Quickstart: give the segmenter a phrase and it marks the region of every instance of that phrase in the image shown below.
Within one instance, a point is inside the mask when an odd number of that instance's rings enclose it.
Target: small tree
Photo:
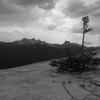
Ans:
[[[93,31],[93,28],[91,26],[90,28],[88,24],[89,22],[89,16],[86,16],[82,18],[83,24],[83,32],[82,45],[82,50],[81,50],[83,55],[84,51],[84,44],[86,43],[85,40],[85,34],[90,31]]]

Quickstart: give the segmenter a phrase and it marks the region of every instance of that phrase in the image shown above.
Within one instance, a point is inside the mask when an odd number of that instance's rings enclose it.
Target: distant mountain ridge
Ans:
[[[74,43],[72,43],[68,41],[66,41],[62,44],[53,44],[45,42],[46,41],[36,40],[35,38],[31,39],[24,38],[24,39],[18,41],[10,42],[0,42],[0,69],[15,67],[17,67],[23,65],[30,64],[35,62],[39,62],[40,61],[53,59],[57,58],[66,57],[67,55],[66,48],[71,48],[71,52],[74,54],[80,53],[79,52],[79,51],[81,47],[81,45]],[[96,49],[92,47],[91,50],[92,50]]]
[[[37,41],[35,38],[32,38],[32,39],[23,38],[22,40],[19,40],[19,41],[14,41],[14,42],[4,42],[4,43],[16,44],[16,45],[32,45],[33,44],[34,45],[34,44],[47,45],[49,46],[57,47],[58,46],[59,47],[59,46],[63,46],[66,47],[67,46],[73,45],[74,46],[75,45],[75,46],[81,46],[78,44],[77,43],[71,43],[70,41],[65,41],[63,44],[53,44],[53,43],[48,43],[44,41],[42,41],[38,39]],[[2,43],[3,43],[3,42]]]
[[[30,39],[26,38],[22,38],[24,39],[18,41],[10,42],[10,44],[23,45],[35,45],[33,44],[41,45],[45,45],[53,47],[62,48],[71,47],[69,48],[74,47],[80,48],[82,46],[80,44],[76,43],[71,43],[70,41],[66,41],[62,44],[58,44],[48,43],[46,41],[42,41],[38,39],[37,40],[34,38]],[[100,46],[96,47],[86,47],[85,45],[85,48],[88,48],[92,50],[93,48],[93,50],[96,49],[100,49]],[[3,43],[3,42],[2,41],[2,43]],[[5,41],[5,43],[6,43],[6,42]]]
[[[34,38],[30,39],[26,38],[23,38],[23,39],[11,42],[6,42],[0,41],[0,45],[7,45],[20,46],[32,46],[36,45],[39,46],[37,45],[46,46],[62,49],[65,49],[66,47],[69,48],[73,48],[71,49],[77,48],[81,48],[81,45],[77,43],[72,43],[69,41],[65,41],[64,43],[60,44],[47,43],[46,41],[42,41],[38,39],[37,40]],[[98,49],[96,50],[100,49],[100,46],[96,47],[86,47],[86,46],[84,47],[89,49],[92,50]]]

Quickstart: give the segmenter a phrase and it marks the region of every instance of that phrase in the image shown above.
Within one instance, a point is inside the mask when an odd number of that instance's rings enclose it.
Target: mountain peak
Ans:
[[[64,45],[68,45],[72,43],[70,41],[66,41],[62,44]]]
[[[42,41],[38,39],[37,41],[35,38],[30,39],[24,38],[21,40],[13,42],[16,44],[24,45],[37,44],[42,44],[40,45],[48,44],[44,41]]]
[[[28,42],[30,40],[26,38],[23,38],[23,39],[19,41],[24,42]]]
[[[19,41],[36,41],[35,38],[30,39],[26,38],[24,38],[21,40]]]

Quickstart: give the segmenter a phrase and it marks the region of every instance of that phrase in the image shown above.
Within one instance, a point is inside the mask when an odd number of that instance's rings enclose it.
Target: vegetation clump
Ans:
[[[77,72],[81,73],[85,71],[88,71],[92,69],[96,69],[97,67],[100,63],[100,59],[95,57],[94,57],[96,53],[83,53],[85,54],[81,54],[76,56],[71,56],[64,59],[52,60],[50,63],[50,64],[52,67],[56,67],[58,72],[62,72],[66,71],[71,72]]]

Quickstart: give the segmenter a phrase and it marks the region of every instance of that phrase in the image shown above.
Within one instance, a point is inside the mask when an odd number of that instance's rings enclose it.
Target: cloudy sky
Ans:
[[[34,38],[39,39],[52,43],[63,43],[65,40],[77,43],[81,43],[82,35],[82,17],[87,15],[91,18],[90,19],[89,25],[93,27],[94,30],[86,35],[86,42],[88,42],[95,46],[100,46],[100,4],[100,0],[0,0],[0,41],[10,41],[19,40],[23,38]]]

